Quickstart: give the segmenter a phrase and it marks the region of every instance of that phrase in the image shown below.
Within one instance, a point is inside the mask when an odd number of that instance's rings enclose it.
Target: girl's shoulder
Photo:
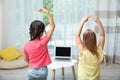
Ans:
[[[97,50],[99,50],[103,51],[101,46],[97,46]]]
[[[82,51],[82,52],[87,51],[89,50],[85,47],[84,47]]]
[[[91,53],[90,52],[87,48],[83,48],[82,53],[83,55],[87,53]]]
[[[98,46],[96,47],[102,49],[102,47],[100,46]]]

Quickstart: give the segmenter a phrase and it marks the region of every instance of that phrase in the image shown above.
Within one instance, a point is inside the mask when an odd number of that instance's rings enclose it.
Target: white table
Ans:
[[[52,58],[51,56],[52,63],[49,65],[48,66],[49,69],[52,69],[52,80],[55,80],[55,70],[62,68],[62,75],[64,78],[64,68],[67,67],[72,67],[72,71],[74,80],[76,80],[76,76],[74,66],[77,62],[77,60],[73,59],[70,61],[55,61],[53,56]]]

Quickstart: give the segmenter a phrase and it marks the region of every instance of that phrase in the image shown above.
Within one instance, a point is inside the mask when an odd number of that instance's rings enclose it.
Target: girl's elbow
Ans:
[[[29,60],[27,59],[23,59],[28,63],[29,63]]]

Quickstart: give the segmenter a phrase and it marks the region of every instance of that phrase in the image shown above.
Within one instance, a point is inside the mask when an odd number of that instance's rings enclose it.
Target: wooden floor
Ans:
[[[105,69],[103,65],[101,65],[101,80],[120,80],[120,64],[112,64],[108,65]]]
[[[101,66],[101,80],[120,80],[120,64],[110,64],[106,66],[108,67],[105,67],[102,63]],[[29,68],[22,68],[24,69],[9,70],[0,70],[0,80],[28,80],[27,77],[27,69]],[[64,73],[65,77],[63,78],[62,79],[62,74],[61,69],[57,70],[56,71],[55,79],[58,80],[73,80],[72,71],[70,67],[69,67],[65,69],[65,75]],[[52,72],[50,69],[48,75],[48,80],[52,80]],[[75,67],[76,74],[77,76],[77,64]]]

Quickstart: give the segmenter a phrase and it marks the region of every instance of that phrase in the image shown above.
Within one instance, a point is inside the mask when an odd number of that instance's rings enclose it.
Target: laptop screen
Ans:
[[[55,49],[55,56],[58,57],[71,57],[71,47],[65,47],[61,46],[63,47],[59,46],[56,46]]]

